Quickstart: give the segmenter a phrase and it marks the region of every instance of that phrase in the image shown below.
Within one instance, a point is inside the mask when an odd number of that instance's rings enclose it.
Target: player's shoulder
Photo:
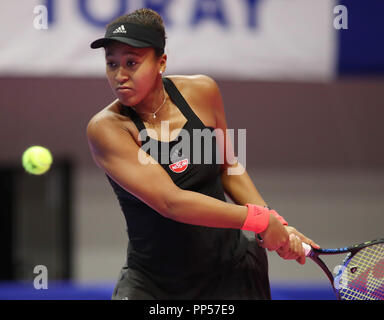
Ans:
[[[101,136],[105,135],[109,130],[112,130],[118,126],[119,121],[121,117],[117,111],[119,107],[119,103],[117,99],[115,101],[106,106],[94,115],[92,116],[87,125],[87,131],[86,129],[88,139],[96,139]]]
[[[216,81],[211,77],[207,75],[201,74],[195,75],[172,75],[168,77],[176,86],[180,91],[191,90],[195,91],[199,91],[200,94],[204,94],[217,93],[218,89],[218,85]]]

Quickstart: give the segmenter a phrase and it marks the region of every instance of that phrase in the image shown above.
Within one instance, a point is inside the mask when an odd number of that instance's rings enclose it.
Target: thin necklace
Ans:
[[[162,108],[166,101],[166,95],[164,87],[163,88],[164,99],[162,103],[157,109],[155,112],[146,112],[136,111],[136,110],[133,106],[132,108],[138,113],[147,114],[153,114],[153,119],[156,119],[156,113]]]

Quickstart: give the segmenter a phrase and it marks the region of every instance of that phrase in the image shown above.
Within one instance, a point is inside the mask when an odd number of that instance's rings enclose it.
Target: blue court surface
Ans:
[[[110,300],[114,285],[113,283],[100,283],[78,284],[71,282],[61,282],[49,283],[48,288],[38,290],[34,288],[32,283],[26,283],[4,282],[0,284],[0,300]],[[272,298],[275,300],[336,300],[330,285],[314,283],[300,284],[284,284],[272,283],[271,287],[272,291]]]

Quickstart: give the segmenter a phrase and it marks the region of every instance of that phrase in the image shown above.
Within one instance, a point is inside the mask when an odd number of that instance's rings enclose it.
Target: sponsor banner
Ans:
[[[161,14],[166,23],[168,64],[167,74],[208,74],[214,77],[222,77],[234,79],[272,79],[327,80],[335,75],[337,32],[333,26],[335,1],[331,0],[175,0],[20,0],[3,0],[1,13],[2,33],[2,41],[0,53],[0,75],[67,76],[104,76],[103,49],[93,50],[88,47],[91,41],[104,35],[104,26],[115,17],[142,7],[151,7]]]
[[[344,7],[344,28],[338,32],[338,40],[339,50],[338,48],[337,73],[340,75],[377,75],[382,76],[384,73],[384,41],[382,41],[384,34],[384,21],[383,17],[384,11],[384,1],[380,0],[360,1],[340,0],[339,5]]]

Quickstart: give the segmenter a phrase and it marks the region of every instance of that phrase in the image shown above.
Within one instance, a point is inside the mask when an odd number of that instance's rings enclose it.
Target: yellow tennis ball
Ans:
[[[25,150],[22,156],[22,163],[24,168],[27,172],[32,174],[39,175],[43,174],[49,170],[53,160],[52,154],[48,149],[41,146],[32,146]]]

